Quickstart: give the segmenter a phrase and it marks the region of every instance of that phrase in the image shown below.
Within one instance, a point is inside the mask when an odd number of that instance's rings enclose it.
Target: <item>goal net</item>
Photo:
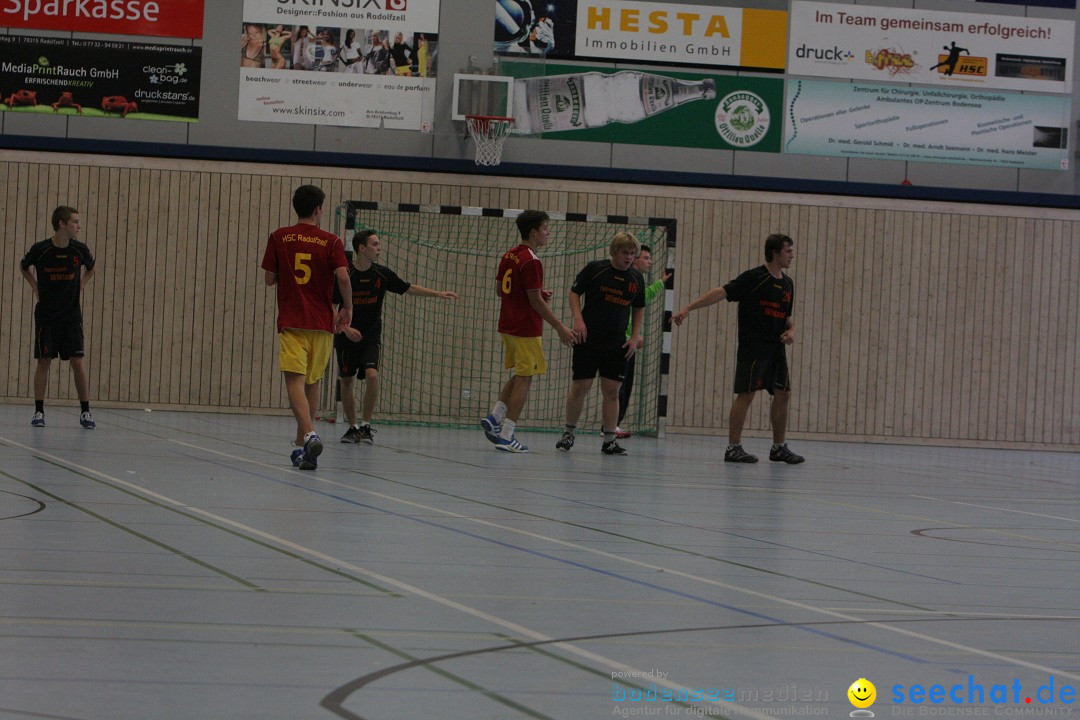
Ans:
[[[450,290],[460,295],[457,301],[390,293],[384,302],[379,395],[373,422],[471,427],[490,410],[511,371],[503,368],[504,351],[497,329],[500,301],[495,292],[496,271],[502,255],[521,241],[514,221],[520,210],[350,202],[337,208],[336,228],[351,253],[354,233],[369,228],[380,236],[382,251],[380,262],[408,282],[435,290]],[[669,260],[669,226],[662,220],[549,213],[550,241],[538,253],[543,264],[545,288],[554,292],[551,303],[554,314],[570,326],[572,320],[567,294],[577,273],[590,261],[608,256],[609,241],[618,231],[629,231],[652,250],[654,262],[647,284],[661,279]],[[661,413],[661,368],[665,303],[663,293],[645,308],[645,346],[638,356],[632,396],[623,427],[639,434],[657,434]],[[533,381],[521,421],[522,430],[562,430],[571,373],[572,350],[561,345],[555,332],[545,322],[543,344],[549,372]],[[580,434],[601,429],[599,383],[593,387],[578,425]],[[336,405],[336,382],[326,383],[323,406],[328,410]],[[356,387],[358,409],[365,384],[358,379]],[[336,361],[332,361],[327,378],[336,380]]]

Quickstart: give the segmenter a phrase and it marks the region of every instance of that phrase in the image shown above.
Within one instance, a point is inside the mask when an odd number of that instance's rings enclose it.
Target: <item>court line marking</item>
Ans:
[[[318,481],[419,509],[563,546],[594,555],[686,579],[834,618],[855,622],[903,636],[1036,671],[1080,681],[1080,674],[1073,673],[948,640],[796,601],[606,552],[589,547],[449,511],[320,477],[313,477]],[[536,639],[554,639],[523,626],[393,578],[388,577],[318,551],[163,495],[148,489],[0,436],[0,441],[112,481],[163,502],[209,518],[326,562],[338,563],[356,572],[394,586],[423,598]],[[293,470],[170,438],[169,442],[200,451],[290,474]],[[571,645],[564,647],[557,643],[556,647],[614,669],[640,671],[617,661]],[[740,712],[762,720],[776,720],[749,708],[739,708]],[[677,691],[688,689],[666,680],[660,683]]]
[[[552,646],[615,671],[641,674],[643,670],[554,638],[514,622],[458,602],[397,579],[389,577],[300,544],[188,504],[127,481],[0,436],[0,441],[38,455],[128,488],[158,501],[213,520],[271,542],[328,563],[337,564],[354,572],[489,623],[536,641],[553,642]],[[284,472],[291,472],[284,468],[177,441],[169,440],[178,444]],[[744,715],[760,720],[776,720],[773,716],[732,703],[731,708]],[[676,692],[691,693],[692,689],[664,678],[655,678],[655,682]]]
[[[322,477],[316,477],[319,482],[345,488],[351,491],[370,495],[418,509],[498,529],[651,570],[740,593],[759,599],[789,606],[843,620],[862,623],[879,629],[955,650],[1038,671],[1080,681],[1080,674],[1066,671],[943,639],[836,611],[828,610],[785,598],[737,586],[685,572],[617,555],[590,547],[468,516],[371,490],[349,485]],[[279,466],[233,455],[225,452],[198,446],[169,438],[170,442],[198,450],[284,472],[290,472]]]
[[[1021,514],[1050,519],[1061,520],[1068,522],[1080,523],[1080,519],[1063,517],[1008,508],[949,500],[928,496],[914,495],[912,497],[945,503],[1000,511]]]

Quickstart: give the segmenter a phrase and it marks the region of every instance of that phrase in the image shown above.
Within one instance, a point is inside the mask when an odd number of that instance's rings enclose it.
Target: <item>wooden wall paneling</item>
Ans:
[[[976,344],[971,346],[974,351],[970,357],[972,377],[971,390],[972,438],[981,441],[986,440],[987,421],[986,404],[982,399],[990,397],[988,358],[986,353],[977,352],[977,348],[987,347],[991,339],[992,327],[987,310],[992,296],[988,294],[992,271],[989,260],[991,243],[989,239],[992,224],[988,215],[980,214],[974,229],[976,245],[974,264],[970,269],[976,281],[973,297],[973,316]]]
[[[1026,264],[1028,270],[1025,297],[1028,309],[1023,316],[1029,319],[1026,325],[1026,359],[1024,412],[1025,422],[1025,439],[1034,442],[1041,442],[1043,429],[1036,425],[1037,403],[1043,399],[1040,386],[1049,380],[1045,371],[1040,371],[1037,366],[1045,364],[1045,320],[1047,309],[1042,300],[1043,290],[1047,288],[1046,266],[1048,260],[1045,231],[1046,221],[1042,219],[1030,220],[1030,241]]]
[[[1022,438],[1022,427],[1018,420],[1021,411],[1019,387],[1023,379],[1019,373],[1022,338],[1022,329],[1018,321],[1021,305],[1022,285],[1023,279],[1019,271],[1023,266],[1026,250],[1022,235],[1027,230],[1022,219],[1014,218],[1010,220],[1008,237],[1006,242],[1009,249],[1006,267],[1008,271],[1006,275],[1001,299],[1002,319],[1008,330],[1005,340],[1006,355],[1004,364],[1009,370],[1005,381],[1004,436]]]
[[[1080,344],[1080,323],[1076,322],[1080,315],[1080,283],[1067,271],[1080,266],[1080,223],[1066,223],[1063,233],[1069,251],[1062,259],[1063,270],[1062,293],[1067,299],[1066,320],[1060,330],[1066,337],[1066,348],[1064,354],[1064,376],[1066,385],[1061,392],[1063,402],[1062,413],[1065,442],[1074,446],[1080,444],[1080,402],[1076,397],[1080,392],[1080,368],[1077,363],[1077,354],[1076,349]]]
[[[159,264],[163,255],[162,243],[168,236],[168,230],[162,221],[169,204],[167,196],[163,207],[160,202],[162,187],[167,181],[167,172],[161,169],[153,169],[148,172],[148,182],[144,185],[145,205],[144,225],[139,240],[144,249],[146,257],[144,291],[142,295],[131,299],[140,312],[142,326],[140,336],[143,341],[142,350],[141,383],[138,402],[144,404],[161,401],[156,396],[160,387],[159,372],[162,314],[161,291],[164,279],[159,271]]]
[[[20,226],[17,215],[19,206],[17,197],[18,181],[18,165],[14,163],[0,163],[0,187],[3,191],[0,207],[0,227],[5,228],[5,237],[12,239],[0,248],[0,267],[7,269],[16,277],[17,282],[7,278],[0,282],[0,307],[5,309],[0,327],[0,361],[8,370],[0,379],[0,396],[13,397],[22,393],[21,378],[26,355],[23,329],[26,325],[27,314],[22,296],[29,293],[29,288],[22,276],[20,263],[28,248],[18,238]]]
[[[1034,404],[1036,409],[1035,426],[1041,430],[1040,442],[1062,443],[1063,418],[1059,412],[1062,404],[1061,392],[1069,385],[1060,370],[1060,360],[1068,350],[1062,341],[1064,324],[1068,321],[1068,316],[1063,310],[1066,305],[1067,295],[1062,283],[1061,260],[1068,254],[1062,240],[1060,223],[1052,220],[1044,220],[1044,247],[1041,277],[1035,284],[1040,294],[1039,307],[1044,310],[1038,314],[1042,317],[1038,357],[1046,359],[1046,376],[1036,384],[1037,399]]]

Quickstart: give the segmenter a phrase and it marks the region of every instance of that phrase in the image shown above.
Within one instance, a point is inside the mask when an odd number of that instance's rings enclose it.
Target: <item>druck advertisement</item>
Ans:
[[[194,122],[198,120],[202,48],[196,47],[155,45],[110,41],[0,35],[0,111],[86,117],[108,117],[120,119]]]
[[[1068,127],[1072,110],[1068,96],[1032,95],[995,91],[843,83],[827,81],[789,80],[787,88],[788,121],[784,144],[784,152],[828,156],[953,163],[1005,167],[1060,170],[1068,169]]]
[[[814,2],[793,2],[791,13],[792,32],[788,49],[788,74],[794,75],[925,84],[954,87],[978,87],[1048,93],[1067,93],[1071,91],[1075,23],[1071,21],[1009,15],[965,13]]]
[[[348,8],[333,5],[283,4],[274,0],[244,0],[244,21],[240,31],[240,75],[238,120],[431,131],[433,121],[435,85],[438,68],[438,0],[419,1],[389,0],[355,3]]]

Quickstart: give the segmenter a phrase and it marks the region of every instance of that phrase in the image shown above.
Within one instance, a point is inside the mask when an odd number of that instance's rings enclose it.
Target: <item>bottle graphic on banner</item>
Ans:
[[[716,98],[715,80],[689,81],[635,71],[623,71],[612,74],[591,72],[521,79],[515,80],[513,109],[516,133],[530,134],[600,127],[612,123],[634,123],[688,102]]]

